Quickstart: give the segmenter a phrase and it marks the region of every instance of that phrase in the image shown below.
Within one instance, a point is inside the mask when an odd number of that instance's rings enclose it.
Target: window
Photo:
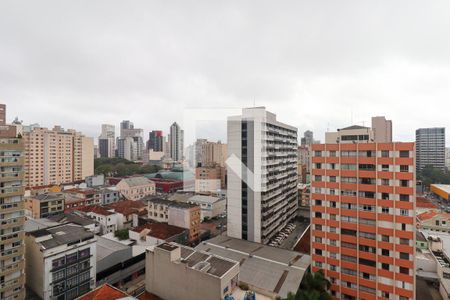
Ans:
[[[400,180],[400,186],[404,187],[408,187],[409,185],[409,181],[407,180]]]
[[[336,157],[336,151],[330,151],[330,157]]]
[[[409,166],[407,165],[400,165],[400,172],[409,172]]]
[[[336,182],[336,176],[330,176],[329,179],[330,182]]]
[[[54,268],[58,268],[63,266],[64,264],[65,266],[65,257],[61,257],[63,258],[59,258],[52,261],[52,267]]]
[[[382,249],[382,251],[381,252],[383,256],[390,256],[390,251],[387,249]]]
[[[408,216],[409,214],[409,210],[404,209],[400,209],[400,212],[401,216]]]
[[[66,263],[68,264],[72,264],[76,262],[77,262],[78,256],[78,254],[77,253],[73,253],[66,256]]]
[[[405,274],[409,275],[409,269],[404,267],[400,267],[400,272],[401,274]]]
[[[390,182],[389,183],[389,179],[382,179],[381,182],[381,184],[385,186],[389,186]]]
[[[405,158],[409,157],[409,151],[400,151],[400,157]]]
[[[409,254],[407,253],[400,252],[400,259],[409,260]]]
[[[382,171],[389,171],[389,165],[384,165],[383,163],[382,167]]]
[[[334,208],[338,207],[337,206],[335,201],[331,201],[330,203],[330,207]]]
[[[67,269],[67,276],[69,277],[74,275],[77,274],[78,270],[78,265],[71,265],[73,266],[69,266]]]
[[[400,195],[400,201],[408,201],[409,203],[409,195],[401,194]]]
[[[322,201],[320,200],[315,200],[315,205],[317,206],[321,206],[322,205]]]
[[[389,214],[389,208],[387,207],[382,207],[382,213],[387,214]]]
[[[80,283],[86,281],[90,279],[90,275],[89,272],[85,272],[85,273],[80,274],[78,280],[79,278],[79,281]]]
[[[389,264],[385,263],[382,263],[382,269],[390,271],[389,270]]]
[[[389,200],[389,193],[382,193],[381,199],[382,198],[384,200]]]
[[[382,150],[381,153],[381,157],[389,157],[389,151],[387,150]]]
[[[320,249],[315,249],[315,254],[318,255],[322,255],[322,250]]]
[[[320,237],[315,237],[315,242],[320,243],[322,243],[322,238]]]
[[[322,151],[315,151],[314,154],[314,156],[319,157],[323,156],[322,155]]]
[[[389,236],[387,235],[381,235],[381,240],[385,242],[389,242]]]
[[[55,281],[53,282],[58,281],[64,278],[65,276],[65,270],[61,270],[61,271],[54,272],[53,275],[53,281]]]

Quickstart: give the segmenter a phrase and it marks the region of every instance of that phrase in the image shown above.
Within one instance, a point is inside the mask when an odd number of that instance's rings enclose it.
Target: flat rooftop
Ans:
[[[308,255],[293,251],[273,247],[221,235],[207,241],[201,243],[195,248],[198,250],[240,262],[240,280],[250,285],[266,291],[272,292],[285,299],[290,291],[296,293],[306,270],[310,265],[312,258]]]
[[[49,249],[68,244],[79,243],[86,240],[90,239],[94,239],[94,234],[77,225],[73,224],[66,224],[42,229],[26,233],[36,238],[44,238],[39,243],[45,249]]]

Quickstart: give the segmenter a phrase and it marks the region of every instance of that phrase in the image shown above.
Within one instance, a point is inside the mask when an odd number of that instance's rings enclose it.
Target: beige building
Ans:
[[[382,143],[392,142],[392,121],[390,120],[385,120],[387,119],[383,116],[378,116],[376,117],[372,117],[372,128],[374,132],[375,142]]]
[[[146,273],[145,286],[147,291],[163,299],[170,300],[176,300],[183,299],[187,300],[210,299],[223,299],[226,295],[231,294],[238,284],[239,270],[239,262],[227,259],[201,251],[199,251],[173,243],[165,243],[146,251]]]
[[[150,219],[159,222],[164,222],[174,226],[184,228],[189,230],[189,241],[194,241],[198,239],[201,219],[201,210],[199,205],[188,203],[177,202],[158,198],[157,198],[147,200],[148,206],[147,205],[148,217]]]
[[[46,193],[26,198],[25,203],[25,209],[26,215],[35,219],[43,218],[47,218],[51,216],[59,214],[64,212],[65,197],[63,193]]]
[[[156,186],[154,182],[144,177],[131,177],[129,178],[125,178],[120,181],[116,186],[117,190],[128,200],[139,200],[147,196],[156,194]]]
[[[214,165],[216,164],[222,167],[225,167],[225,162],[227,158],[227,145],[220,142],[211,142],[207,141],[203,143],[202,142],[201,146],[200,155],[201,159],[200,160],[202,166]]]
[[[16,135],[16,126],[6,125],[5,121],[6,111],[6,106],[0,103],[0,170],[1,174],[0,179],[0,221],[1,219],[0,228],[1,235],[0,244],[0,299],[25,299],[24,248],[24,234],[23,227],[25,219],[24,214],[24,205],[23,198],[24,192],[23,181],[24,175],[23,166],[24,162],[23,153],[24,148],[23,139]]]
[[[196,176],[195,181],[195,193],[216,193],[222,189],[225,189],[225,185],[226,171],[225,167],[221,166],[217,164],[216,165],[197,167],[195,171]]]
[[[80,133],[73,130],[64,130],[60,126],[56,126],[51,130],[45,128],[35,127],[28,130],[24,130],[23,136],[25,145],[25,183],[27,187],[45,186],[55,184],[57,185],[82,180],[86,177],[94,174],[94,148],[93,139],[86,137]]]
[[[353,125],[345,128],[339,129],[335,132],[325,132],[325,144],[351,143],[367,143],[374,142],[375,136],[374,132],[371,128],[357,125]]]
[[[417,217],[418,224],[420,228],[433,231],[447,232],[450,233],[450,213],[442,213],[435,210],[429,210],[429,211],[418,214]]]

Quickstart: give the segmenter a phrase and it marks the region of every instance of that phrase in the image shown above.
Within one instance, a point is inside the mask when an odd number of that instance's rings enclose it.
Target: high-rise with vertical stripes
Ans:
[[[296,216],[297,206],[297,128],[277,121],[276,115],[268,111],[263,107],[243,108],[242,115],[228,118],[228,132],[227,189],[228,236],[266,244]]]

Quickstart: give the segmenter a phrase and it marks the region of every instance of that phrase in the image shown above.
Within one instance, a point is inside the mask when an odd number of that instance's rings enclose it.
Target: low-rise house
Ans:
[[[108,210],[112,210],[118,214],[119,221],[118,221],[120,225],[118,229],[130,228],[138,226],[139,217],[147,217],[147,206],[144,202],[137,200],[136,201],[132,200],[123,200],[105,206]]]
[[[26,233],[25,239],[26,251],[26,283],[28,287],[42,299],[46,300],[55,299],[73,299],[84,294],[95,287],[96,265],[96,242],[94,234],[75,224],[65,224]]]
[[[109,210],[105,207],[100,206],[96,205],[92,205],[90,206],[86,206],[79,210],[85,213],[85,214],[96,221],[100,226],[100,234],[106,234],[111,232],[113,233],[117,230],[123,228],[123,223],[120,222],[124,219],[119,216],[118,212],[117,214],[114,210]]]
[[[184,228],[173,226],[166,223],[149,223],[129,230],[129,239],[135,241],[137,245],[146,246],[153,246],[161,244],[165,242],[176,242],[182,244],[186,244],[188,240],[188,230]]]
[[[200,206],[194,204],[178,202],[163,199],[153,198],[154,197],[145,199],[148,205],[147,211],[149,219],[159,222],[165,222],[172,225],[190,230],[189,231],[189,241],[196,241],[199,237],[200,221],[201,221],[200,217],[201,213]]]
[[[129,178],[125,178],[121,180],[116,186],[117,190],[128,200],[139,200],[149,195],[154,195],[156,192],[155,183],[148,179],[144,177],[131,177]]]
[[[115,203],[121,200],[121,195],[119,191],[117,191],[116,187],[101,187],[99,189],[101,193],[101,201],[102,205],[107,205],[113,203]]]
[[[156,295],[166,300],[174,300],[223,299],[233,291],[238,286],[239,266],[239,262],[223,258],[206,252],[200,251],[173,243],[165,243],[152,248],[148,249],[146,253],[146,291]]]
[[[102,204],[102,195],[100,191],[100,190],[92,188],[73,188],[62,191],[68,196],[71,197],[84,199],[85,206],[86,205],[98,205]]]
[[[85,214],[79,211],[74,211],[70,213],[65,213],[49,217],[48,219],[51,221],[56,222],[60,224],[71,223],[78,225],[86,229],[87,230],[96,234],[99,234],[101,230],[101,227],[99,223]]]
[[[194,195],[188,199],[188,202],[200,206],[201,212],[201,220],[209,219],[217,217],[225,213],[226,205],[226,199],[221,197],[202,195]]]
[[[135,298],[129,296],[128,294],[109,284],[104,284],[99,286],[93,290],[76,299],[77,300],[86,300],[117,299],[121,299],[134,300]]]
[[[439,212],[435,210],[431,210],[417,215],[417,218],[420,228],[428,230],[446,232],[450,233],[450,213],[445,213]]]
[[[29,197],[25,199],[25,214],[29,217],[36,219],[45,218],[65,212],[64,210],[65,197],[63,193],[44,193],[42,194],[38,194],[34,196]]]

